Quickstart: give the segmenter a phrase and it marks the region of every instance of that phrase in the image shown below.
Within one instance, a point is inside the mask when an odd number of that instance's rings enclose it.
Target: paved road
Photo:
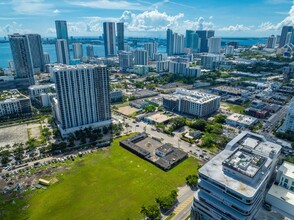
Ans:
[[[286,106],[284,106],[276,113],[269,118],[266,123],[263,129],[263,130],[268,132],[268,133],[272,132],[272,131],[285,117],[287,112],[288,106],[287,104]]]

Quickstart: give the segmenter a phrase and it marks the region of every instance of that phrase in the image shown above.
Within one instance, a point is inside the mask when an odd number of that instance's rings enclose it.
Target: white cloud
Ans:
[[[287,14],[288,16],[280,22],[276,24],[274,24],[270,22],[264,22],[258,26],[257,32],[258,31],[275,31],[279,30],[284,26],[288,25],[293,26],[294,24],[294,2],[293,0],[293,4],[291,8]]]
[[[246,26],[242,24],[238,24],[236,25],[231,25],[223,27],[216,29],[219,31],[235,32],[245,31],[249,31],[252,30],[253,26]]]
[[[162,13],[160,12],[156,9],[150,11],[146,11],[142,13],[137,14],[133,13],[130,11],[124,11],[122,15],[119,19],[119,21],[125,22],[128,31],[131,32],[139,32],[143,31],[148,32],[156,32],[165,31],[167,28],[178,29],[179,25],[179,20],[184,17],[184,13],[180,13],[174,16],[171,16],[164,12]]]
[[[91,8],[104,9],[111,9],[130,10],[146,10],[147,8],[147,7],[139,3],[135,2],[131,2],[123,0],[99,0],[83,1],[79,1],[73,0],[75,1],[65,1],[69,4],[85,7]]]
[[[294,2],[293,0],[293,4],[289,12],[288,11],[288,15],[284,20],[277,24],[276,28],[279,29],[283,26],[286,25],[294,25]]]
[[[53,34],[51,33],[56,33],[56,29],[54,28],[47,28],[46,33]]]
[[[50,16],[53,10],[53,4],[49,3],[47,3],[43,0],[12,0],[11,2],[13,10],[17,13],[19,14],[34,15],[43,15],[47,13],[49,14]]]
[[[57,9],[56,9],[52,12],[55,14],[59,14],[61,11]]]
[[[9,34],[18,33],[25,34],[31,32],[31,30],[23,27],[23,25],[18,23],[14,21],[15,22],[12,22],[1,27],[0,25],[0,33],[3,34]]]

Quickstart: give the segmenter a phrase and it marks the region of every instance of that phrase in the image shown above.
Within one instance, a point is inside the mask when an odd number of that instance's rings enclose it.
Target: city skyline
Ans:
[[[221,1],[212,0],[202,1],[196,1],[188,0],[184,2],[177,0],[172,1],[168,0],[158,1],[122,1],[118,0],[74,1],[55,1],[33,0],[26,1],[20,0],[4,1],[0,2],[1,7],[0,11],[3,16],[0,17],[0,35],[5,36],[17,32],[22,34],[29,33],[36,33],[40,34],[44,37],[56,37],[54,22],[56,20],[64,20],[68,21],[68,28],[69,36],[101,36],[103,31],[103,22],[125,22],[125,33],[126,37],[130,36],[147,37],[156,37],[165,38],[165,32],[167,28],[171,28],[176,32],[183,34],[186,29],[212,29],[216,31],[218,36],[227,37],[266,37],[271,34],[279,34],[283,25],[294,25],[294,2],[283,0],[268,0],[237,2],[231,0]]]

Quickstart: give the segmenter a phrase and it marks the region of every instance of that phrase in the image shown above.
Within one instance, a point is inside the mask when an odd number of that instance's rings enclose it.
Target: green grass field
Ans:
[[[186,176],[197,173],[198,164],[196,160],[189,158],[168,172],[165,172],[151,164],[141,159],[119,146],[119,138],[113,142],[109,151],[105,151],[101,150],[96,153],[78,159],[70,165],[73,168],[57,175],[58,182],[51,186],[46,190],[41,190],[29,193],[26,203],[29,207],[23,214],[18,216],[22,218],[35,219],[37,220],[42,219],[61,219],[63,220],[70,219],[137,219],[142,216],[139,213],[142,205],[147,205],[154,202],[156,197],[167,195],[174,189],[179,186],[184,185]],[[15,207],[20,207],[14,204]]]

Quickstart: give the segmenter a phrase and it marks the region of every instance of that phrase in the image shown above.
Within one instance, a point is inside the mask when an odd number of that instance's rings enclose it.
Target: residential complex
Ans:
[[[281,146],[277,144],[267,141],[263,136],[249,132],[243,132],[229,142],[224,150],[213,158],[199,169],[199,178],[198,189],[195,194],[191,214],[191,220],[204,219],[208,219],[247,220],[252,219],[261,206],[265,195],[266,186],[270,179],[276,167],[281,150]]]
[[[64,136],[86,127],[98,127],[109,126],[111,122],[110,97],[109,92],[109,80],[108,71],[106,66],[83,64],[85,65],[78,65],[74,66],[62,65],[54,67],[53,72],[55,76],[57,97],[54,101],[54,115],[61,133]]]
[[[20,115],[26,113],[30,113],[32,109],[30,98],[27,97],[22,94],[18,91],[18,90],[15,89],[11,90],[5,90],[0,92],[0,117],[7,116],[13,116]]]
[[[83,44],[81,43],[74,43],[72,44],[73,52],[74,59],[81,59],[83,56]]]
[[[32,54],[31,52],[29,40],[27,35],[13,34],[14,35],[9,35],[9,40],[13,58],[15,69],[16,74],[17,78],[24,78],[28,79],[31,85],[35,85],[34,74],[34,70]]]
[[[56,50],[57,58],[57,62],[63,64],[69,64],[70,62],[69,49],[68,45],[68,41],[65,39],[57,39],[56,44]]]
[[[220,106],[220,97],[215,95],[205,93],[197,91],[192,91],[184,89],[176,89],[176,92],[172,95],[163,97],[163,106],[168,109],[172,111],[174,111],[185,114],[192,115],[198,117],[204,117],[209,115],[216,111],[217,111]]]
[[[113,22],[104,22],[103,25],[104,43],[105,53],[105,57],[111,56],[115,56],[116,54],[116,36],[115,23]]]
[[[115,25],[117,25],[117,31],[118,51],[122,51],[125,50],[124,41],[124,24],[123,22],[119,22]]]
[[[56,20],[55,23],[56,33],[57,39],[56,44],[56,48],[57,62],[65,64],[69,64],[70,57],[69,48],[68,35],[67,22],[63,20]]]

